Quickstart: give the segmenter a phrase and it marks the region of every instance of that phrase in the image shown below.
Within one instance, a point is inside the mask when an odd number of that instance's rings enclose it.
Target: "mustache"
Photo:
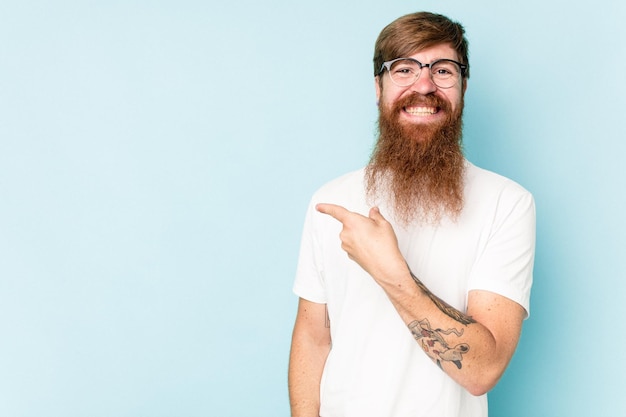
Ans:
[[[401,110],[406,107],[415,107],[419,106],[432,107],[436,107],[444,111],[450,111],[450,106],[449,102],[442,98],[438,96],[430,94],[428,95],[424,95],[414,92],[396,101],[394,105],[394,110]]]

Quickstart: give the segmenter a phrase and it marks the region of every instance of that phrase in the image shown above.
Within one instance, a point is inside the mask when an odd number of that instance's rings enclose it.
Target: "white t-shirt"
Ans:
[[[367,216],[370,208],[365,201],[364,173],[362,169],[339,178],[325,185],[313,196],[305,221],[294,291],[298,296],[313,302],[327,304],[331,327],[332,348],[325,365],[321,386],[321,417],[483,417],[487,416],[487,396],[473,396],[438,368],[421,349],[383,291],[373,279],[341,249],[339,236],[342,226],[340,222],[315,210],[316,203],[335,203]],[[387,207],[380,203],[381,213],[392,223],[398,239],[400,249],[411,269],[430,291],[460,311],[466,312],[468,292],[472,290],[484,290],[500,294],[520,304],[528,313],[535,243],[535,210],[532,195],[513,181],[466,162],[464,208],[456,223],[445,219],[437,226],[414,225],[404,228],[394,223]]]

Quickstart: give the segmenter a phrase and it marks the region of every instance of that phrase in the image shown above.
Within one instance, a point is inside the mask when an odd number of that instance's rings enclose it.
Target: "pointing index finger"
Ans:
[[[326,214],[331,216],[337,220],[343,223],[346,218],[350,212],[345,208],[341,206],[333,204],[325,203],[320,203],[316,205],[316,209],[321,213]]]

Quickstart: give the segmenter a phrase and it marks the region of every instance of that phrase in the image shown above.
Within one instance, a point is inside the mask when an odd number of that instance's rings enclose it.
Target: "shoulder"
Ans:
[[[466,181],[464,218],[473,224],[482,226],[491,240],[500,235],[500,242],[509,241],[525,247],[530,247],[534,245],[534,240],[536,217],[536,212],[534,199],[531,193],[519,184],[512,180],[499,174],[468,164],[466,172]],[[501,247],[505,246],[504,242]]]
[[[532,194],[522,186],[516,182],[504,176],[474,165],[466,160],[465,185],[467,194],[472,195],[477,195],[483,198],[487,198],[492,197],[497,198],[505,196],[516,199],[519,198],[532,199]]]
[[[465,203],[464,213],[472,218],[487,216],[494,222],[518,221],[524,217],[530,226],[534,221],[535,215],[535,202],[532,194],[518,183],[504,176],[476,166],[468,162],[466,167],[465,180],[465,190],[464,195]]]
[[[350,206],[359,205],[365,201],[364,168],[362,168],[343,175],[328,182],[319,188],[314,194],[312,198],[312,203],[319,203],[323,202],[344,205],[347,209]]]

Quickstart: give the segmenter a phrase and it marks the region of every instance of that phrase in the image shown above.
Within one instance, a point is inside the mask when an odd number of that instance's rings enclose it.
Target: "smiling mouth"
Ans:
[[[436,107],[404,107],[404,111],[409,114],[411,115],[418,116],[426,116],[435,114],[440,110]]]

